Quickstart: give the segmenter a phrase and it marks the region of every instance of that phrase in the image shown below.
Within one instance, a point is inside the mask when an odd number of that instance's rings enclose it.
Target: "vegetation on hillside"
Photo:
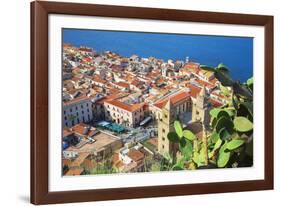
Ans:
[[[175,121],[174,124],[175,132],[169,132],[168,137],[169,141],[179,146],[179,154],[169,154],[166,158],[165,170],[175,170],[212,168],[245,167],[252,166],[253,162],[253,78],[251,78],[244,83],[232,80],[229,74],[228,68],[224,64],[220,64],[215,68],[205,66],[201,66],[202,69],[214,72],[215,77],[220,81],[220,89],[229,99],[228,103],[218,108],[215,108],[210,111],[211,121],[207,128],[210,132],[204,133],[202,138],[199,138],[189,130],[183,130],[179,121]]]

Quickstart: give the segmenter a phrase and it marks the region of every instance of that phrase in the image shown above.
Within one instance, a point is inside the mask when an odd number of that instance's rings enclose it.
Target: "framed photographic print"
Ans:
[[[145,8],[37,1],[31,3],[31,203],[42,204],[152,197],[242,191],[273,189],[273,16]]]

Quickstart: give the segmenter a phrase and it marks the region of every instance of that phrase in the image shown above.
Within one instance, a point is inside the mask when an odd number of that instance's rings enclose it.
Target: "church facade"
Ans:
[[[160,118],[158,120],[158,152],[162,155],[170,154],[173,145],[170,142],[167,137],[168,133],[174,131],[174,121],[177,120],[180,114],[188,112],[190,113],[192,110],[192,101],[188,92],[186,91],[182,91],[170,97],[159,103],[158,102],[158,106],[162,105]]]
[[[173,151],[175,148],[173,144],[168,140],[167,136],[169,132],[175,131],[174,126],[174,121],[178,120],[180,115],[183,113],[191,113],[191,121],[201,123],[204,127],[208,127],[210,121],[210,117],[209,112],[212,107],[208,100],[209,100],[209,96],[205,88],[203,87],[200,92],[197,96],[195,100],[192,100],[190,96],[188,95],[176,102],[174,97],[169,98],[162,109],[161,114],[161,118],[158,119],[158,152],[163,156],[174,153],[178,151]],[[188,124],[190,123],[185,123]]]

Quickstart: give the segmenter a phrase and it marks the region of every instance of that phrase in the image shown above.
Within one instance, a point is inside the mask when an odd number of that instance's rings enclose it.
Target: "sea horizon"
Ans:
[[[224,64],[229,68],[232,79],[244,82],[249,78],[253,76],[253,38],[249,37],[208,36],[204,35],[177,34],[157,33],[135,32],[113,31],[88,30],[72,29],[63,29],[63,43],[68,43],[76,47],[84,46],[92,48],[98,53],[107,51],[111,51],[125,57],[129,57],[135,54],[142,58],[154,57],[166,61],[170,59],[184,61],[188,56],[190,60],[201,64],[215,67],[220,63]]]

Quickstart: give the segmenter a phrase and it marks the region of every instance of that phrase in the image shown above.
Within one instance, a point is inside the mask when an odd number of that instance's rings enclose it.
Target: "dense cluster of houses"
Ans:
[[[112,157],[113,164],[118,171],[139,171],[143,170],[143,166],[142,161],[146,155],[142,147],[134,145],[132,148],[124,147],[121,140],[117,137],[93,126],[100,121],[105,121],[129,128],[135,128],[141,126],[142,122],[150,118],[157,123],[162,120],[165,108],[169,107],[172,112],[179,116],[185,113],[191,113],[199,93],[204,89],[204,93],[208,94],[207,101],[212,107],[217,107],[225,104],[229,97],[225,96],[220,89],[220,83],[215,77],[213,72],[200,69],[200,64],[189,60],[187,57],[185,61],[176,61],[170,60],[166,61],[152,57],[145,58],[134,55],[130,57],[124,57],[111,51],[97,52],[91,48],[85,47],[76,47],[69,44],[63,44],[63,66],[62,70],[63,86],[63,115],[62,119],[64,128],[63,140],[69,147],[66,146],[63,150],[63,158],[68,169],[68,174],[77,173],[84,174],[78,163],[73,164],[81,154],[83,158],[78,161],[81,165],[86,161],[93,158],[93,156]],[[196,112],[200,112],[195,110],[195,114],[191,115],[189,121],[195,121]],[[88,152],[83,149],[88,146],[90,148]],[[103,137],[106,141],[101,144],[98,141],[102,142]],[[201,117],[197,115],[197,121]],[[74,141],[77,145],[70,143]],[[99,146],[89,146],[98,144]]]

